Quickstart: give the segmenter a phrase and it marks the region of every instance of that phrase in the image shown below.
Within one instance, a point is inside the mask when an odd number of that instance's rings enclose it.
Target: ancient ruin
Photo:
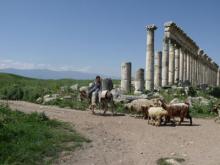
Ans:
[[[145,88],[148,90],[153,90],[154,88],[154,31],[158,28],[154,25],[149,25],[146,27],[147,33],[147,37],[146,54],[146,75]]]
[[[122,91],[124,91],[126,93],[130,92],[131,88],[131,62],[125,62],[127,63],[122,63],[121,66],[121,87]]]
[[[220,70],[219,65],[214,62],[184,31],[173,22],[168,22],[164,24],[164,32],[163,45],[162,52],[158,52],[155,57],[154,50],[154,33],[157,28],[154,24],[146,26],[147,35],[146,50],[146,65],[145,90],[152,90],[167,86],[178,85],[182,84],[185,82],[187,82],[194,86],[205,84],[211,86],[220,86]],[[131,73],[131,64],[122,64],[121,88],[126,91],[130,91],[131,81],[131,75],[127,75]],[[136,85],[138,84],[142,84],[143,77],[136,76],[135,83],[135,91],[143,91],[142,85]],[[139,72],[135,73],[139,75]]]
[[[141,94],[144,90],[144,70],[145,69],[141,68],[136,71],[135,80],[135,89],[134,93],[137,94]]]

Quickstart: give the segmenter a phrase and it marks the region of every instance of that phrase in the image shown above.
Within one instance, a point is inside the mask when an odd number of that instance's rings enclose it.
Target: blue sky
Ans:
[[[177,23],[204,51],[220,65],[220,9],[220,0],[183,0],[185,1],[177,0],[0,0],[0,68],[12,67],[25,69],[42,68],[57,70],[74,70],[112,75],[120,75],[120,66],[121,62],[132,61],[133,72],[140,67],[145,68],[145,48],[146,38],[145,25],[155,23],[158,27],[155,36],[155,50],[162,50],[163,26],[164,23],[171,20]]]

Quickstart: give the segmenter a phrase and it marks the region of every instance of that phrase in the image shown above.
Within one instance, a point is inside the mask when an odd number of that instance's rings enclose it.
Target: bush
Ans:
[[[215,97],[220,98],[220,87],[215,87],[212,89],[211,90],[209,93],[211,95]]]
[[[195,97],[197,94],[197,92],[195,88],[191,86],[189,88],[188,95],[192,97]]]
[[[201,104],[197,103],[198,104],[193,104],[193,107],[190,108],[190,112],[193,117],[210,117],[214,115],[211,113],[211,109],[213,108],[213,103],[210,102],[208,105]]]

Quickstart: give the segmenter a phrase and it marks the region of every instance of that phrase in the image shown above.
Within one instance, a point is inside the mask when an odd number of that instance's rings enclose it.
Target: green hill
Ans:
[[[34,102],[37,98],[42,96],[46,94],[55,93],[59,92],[61,87],[64,86],[70,86],[77,83],[80,85],[88,85],[88,83],[92,80],[74,80],[70,79],[52,80],[45,80],[29,78],[16,75],[12,74],[2,73],[0,73],[0,99],[1,99],[22,100]]]

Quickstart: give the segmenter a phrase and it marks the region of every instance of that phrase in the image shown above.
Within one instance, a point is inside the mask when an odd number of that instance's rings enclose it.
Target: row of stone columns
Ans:
[[[195,85],[206,84],[216,86],[218,81],[217,77],[218,71],[218,66],[213,64],[207,57],[206,55],[202,55],[203,52],[198,52],[201,54],[193,54],[182,47],[174,44],[170,39],[168,45],[165,41],[163,49],[163,53],[162,72],[162,86],[171,85],[177,84],[179,82],[183,82],[188,80],[192,85],[197,86]]]
[[[220,77],[218,69],[218,65],[212,63],[210,58],[207,57],[207,55],[202,55],[205,53],[202,51],[196,52],[186,48],[173,39],[165,37],[163,41],[162,63],[160,60],[160,62],[162,65],[162,71],[159,72],[159,66],[157,60],[161,57],[156,56],[155,59],[156,63],[154,68],[154,31],[158,28],[154,25],[150,25],[146,27],[147,31],[146,62],[146,82],[145,84],[146,90],[152,90],[161,86],[173,85],[182,82],[188,81],[194,86],[204,84],[211,85],[215,86],[220,84]]]
[[[215,86],[220,86],[220,70],[217,64],[215,63],[201,50],[197,51],[198,47],[179,27],[172,23],[170,23],[165,27],[168,27],[166,36],[164,36],[163,43],[163,48],[162,52],[158,52],[155,57],[154,50],[154,34],[157,27],[154,25],[150,25],[146,26],[147,33],[146,52],[146,69],[145,90],[153,90],[162,86],[172,85],[188,81],[194,86],[204,84]],[[121,66],[121,89],[128,93],[131,89],[131,63],[123,63]],[[140,69],[136,72],[135,85],[135,90],[138,94],[138,92],[143,92],[144,88],[144,69]],[[178,37],[172,37],[172,32],[177,33],[173,36],[178,35],[183,38],[178,40]],[[189,43],[182,44],[187,41]]]

